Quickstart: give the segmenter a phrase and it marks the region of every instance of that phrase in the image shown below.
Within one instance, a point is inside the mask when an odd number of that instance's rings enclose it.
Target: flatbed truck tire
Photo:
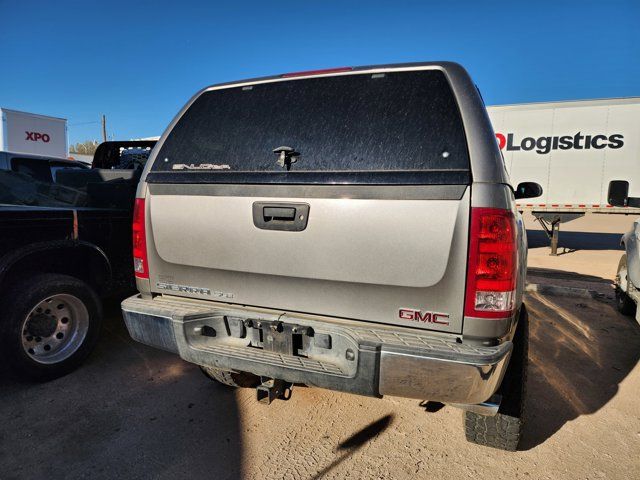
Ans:
[[[94,348],[98,340],[102,321],[102,306],[99,297],[87,283],[75,277],[60,274],[42,273],[24,277],[11,286],[0,302],[0,349],[11,372],[20,379],[39,381],[48,381],[70,373],[81,365]]]

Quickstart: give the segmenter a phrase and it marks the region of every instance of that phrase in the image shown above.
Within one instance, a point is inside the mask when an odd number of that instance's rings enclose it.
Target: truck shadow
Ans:
[[[558,240],[558,247],[572,251],[579,250],[623,250],[619,243],[623,234],[617,233],[576,232],[560,230]],[[545,247],[550,245],[550,241],[543,230],[527,230],[527,239],[529,248]]]
[[[607,404],[616,394],[620,384],[636,365],[640,356],[640,326],[632,319],[619,314],[610,300],[598,300],[544,295],[533,293],[527,295],[526,301],[530,316],[530,337],[528,387],[526,402],[526,425],[520,449],[528,450],[542,443],[567,423],[581,416],[595,413]],[[590,277],[582,280],[594,282]],[[581,275],[573,274],[580,280]]]
[[[206,379],[197,368],[170,354],[133,342],[126,331],[116,303],[108,306],[103,334],[97,349],[82,368],[66,377],[41,385],[13,381],[0,366],[0,465],[19,478],[75,478],[82,477],[103,478],[236,478],[242,477],[243,442],[235,393]],[[640,357],[640,328],[634,320],[620,315],[609,301],[542,295],[532,292],[526,299],[530,315],[529,381],[526,402],[526,425],[520,449],[529,450],[543,443],[571,420],[597,412],[615,396],[621,383],[636,365]],[[339,457],[322,472],[328,472],[368,440],[389,427],[393,418],[386,415],[339,445]],[[573,274],[579,280],[594,282],[595,278]]]
[[[606,296],[613,298],[613,280],[600,277],[594,275],[580,274],[575,272],[536,267],[527,267],[527,279],[528,283],[535,283],[544,284],[548,283],[564,285],[568,287],[583,286],[587,286]]]
[[[176,356],[132,342],[124,326],[117,303],[107,305],[102,335],[96,350],[80,369],[65,377],[42,384],[17,382],[0,370],[0,417],[2,421],[0,432],[0,463],[5,471],[19,478],[210,478],[242,478],[242,446],[237,402],[234,391],[210,381],[194,366],[184,362]]]

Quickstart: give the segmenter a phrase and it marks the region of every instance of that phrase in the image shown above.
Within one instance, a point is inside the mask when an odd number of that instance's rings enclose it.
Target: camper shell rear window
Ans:
[[[469,157],[464,129],[456,100],[444,73],[438,69],[377,73],[362,73],[323,77],[301,78],[208,90],[199,96],[176,123],[159,151],[147,180],[152,183],[274,183],[297,184],[460,184],[469,182]],[[278,147],[288,147],[293,153],[273,153]]]

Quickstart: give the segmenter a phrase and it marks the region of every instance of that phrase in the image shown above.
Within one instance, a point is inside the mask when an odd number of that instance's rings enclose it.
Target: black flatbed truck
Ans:
[[[48,380],[68,373],[78,367],[90,353],[98,340],[102,319],[102,300],[108,297],[120,298],[135,290],[131,249],[132,206],[141,168],[117,169],[117,153],[133,142],[109,142],[99,149],[93,163],[113,168],[57,170],[54,182],[49,182],[20,171],[0,170],[0,354],[12,372],[21,378]]]

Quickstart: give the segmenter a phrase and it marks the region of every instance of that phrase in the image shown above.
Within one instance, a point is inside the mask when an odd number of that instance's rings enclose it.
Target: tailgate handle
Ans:
[[[254,202],[252,207],[253,219],[254,225],[258,228],[266,230],[301,231],[305,229],[307,225],[309,212],[309,205],[305,203],[292,203],[284,202],[280,203],[262,202]]]
[[[296,208],[270,207],[263,207],[263,217],[266,223],[273,220],[278,221],[294,221],[296,213]]]

